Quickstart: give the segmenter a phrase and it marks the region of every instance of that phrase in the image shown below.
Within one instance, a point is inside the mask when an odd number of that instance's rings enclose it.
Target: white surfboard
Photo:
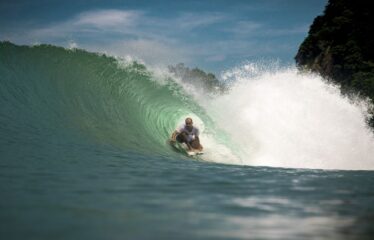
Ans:
[[[196,149],[192,150],[189,150],[186,144],[185,143],[181,143],[175,142],[170,144],[176,149],[187,154],[187,155],[191,157],[199,155],[202,155],[203,153],[204,152]]]

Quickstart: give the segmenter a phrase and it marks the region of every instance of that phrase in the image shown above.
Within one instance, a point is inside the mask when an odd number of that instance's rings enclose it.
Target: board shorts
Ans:
[[[187,136],[186,138],[185,134],[181,133],[176,136],[176,140],[180,143],[187,143]],[[200,147],[200,143],[198,138],[196,138],[193,140],[188,142],[192,147],[193,148],[198,149]]]

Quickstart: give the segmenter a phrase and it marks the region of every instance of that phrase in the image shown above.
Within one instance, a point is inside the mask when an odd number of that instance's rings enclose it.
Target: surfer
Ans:
[[[170,142],[174,144],[177,140],[180,143],[185,143],[187,146],[189,151],[194,150],[202,151],[203,147],[200,143],[199,136],[199,130],[197,127],[193,126],[193,122],[192,118],[186,118],[185,120],[185,124],[176,129],[173,133]]]

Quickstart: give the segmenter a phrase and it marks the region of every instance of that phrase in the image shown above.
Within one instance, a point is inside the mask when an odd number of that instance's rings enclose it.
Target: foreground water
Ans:
[[[373,227],[374,215],[374,178],[372,172],[358,171],[332,171],[287,169],[226,165],[175,158],[158,157],[119,152],[112,149],[96,151],[94,146],[81,149],[69,146],[56,157],[41,159],[36,156],[16,158],[1,164],[0,185],[1,192],[0,207],[1,233],[2,239],[371,239],[374,235]]]
[[[1,42],[0,49],[0,239],[372,239],[374,235],[374,187],[373,135],[365,126],[363,103],[352,103],[314,77],[297,75],[293,70],[270,75],[262,74],[258,82],[255,75],[251,81],[232,88],[231,92],[218,98],[185,95],[192,87],[169,77],[152,75],[142,64],[124,63],[112,58],[77,50],[68,50],[51,46],[23,47]],[[165,142],[170,133],[185,116],[193,116],[201,128],[206,154],[200,159],[190,159],[172,150]],[[240,69],[241,77],[252,78]],[[233,71],[225,76],[235,75]]]

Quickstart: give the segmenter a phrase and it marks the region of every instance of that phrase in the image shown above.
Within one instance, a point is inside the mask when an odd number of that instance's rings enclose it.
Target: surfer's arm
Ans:
[[[176,130],[172,133],[171,140],[173,142],[177,141],[176,140],[177,135],[179,134],[179,131]]]

